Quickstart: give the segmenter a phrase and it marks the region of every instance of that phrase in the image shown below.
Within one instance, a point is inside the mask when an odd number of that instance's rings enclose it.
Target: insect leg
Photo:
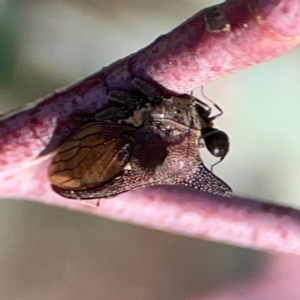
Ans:
[[[209,122],[214,120],[222,115],[223,115],[223,110],[215,103],[213,103],[214,107],[219,111],[219,113],[215,115],[208,118],[207,121]]]
[[[206,99],[220,112],[215,115],[207,118],[207,122],[210,122],[221,116],[223,114],[223,110],[212,100],[205,96],[204,92],[203,91],[203,85],[201,88],[202,95],[204,96],[205,100]],[[208,116],[211,112],[211,107],[209,106],[205,103],[198,99],[197,99],[196,103],[197,102],[201,105],[207,107],[205,108],[209,108],[209,112]]]
[[[132,80],[132,84],[144,95],[151,101],[155,103],[160,102],[161,100],[161,93],[158,92],[156,88],[145,81],[138,77],[133,77]]]
[[[115,120],[125,119],[132,114],[132,110],[130,108],[124,107],[110,107],[98,113],[93,117],[95,119],[92,121],[102,122],[100,121]]]
[[[131,93],[123,91],[117,90],[113,90],[115,91],[110,91],[108,94],[108,100],[114,101],[125,105],[131,108],[131,109],[135,109],[140,106],[140,104],[141,100],[139,96],[135,95],[132,95]]]
[[[84,200],[80,200],[81,204],[82,204],[89,207],[96,208],[100,206],[100,199],[98,199],[96,203],[96,204],[88,202],[89,201]]]

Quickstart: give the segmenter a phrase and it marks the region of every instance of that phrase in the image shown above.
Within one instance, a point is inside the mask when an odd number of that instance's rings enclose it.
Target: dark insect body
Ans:
[[[229,151],[229,140],[226,133],[213,127],[212,121],[223,112],[218,107],[220,114],[212,117],[210,107],[198,99],[189,95],[164,95],[151,85],[139,78],[133,78],[132,82],[137,91],[133,94],[122,91],[110,91],[107,97],[118,105],[107,109],[95,115],[92,122],[80,128],[65,141],[54,158],[48,170],[49,178],[53,189],[62,196],[75,199],[94,199],[111,197],[127,191],[143,187],[157,185],[181,185],[220,195],[228,196],[232,194],[229,186],[217,177],[205,167],[200,156],[201,139],[203,139],[207,148],[212,154],[222,160]]]

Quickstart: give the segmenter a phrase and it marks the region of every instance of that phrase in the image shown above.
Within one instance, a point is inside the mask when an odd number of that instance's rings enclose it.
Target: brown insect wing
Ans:
[[[130,158],[134,142],[132,135],[134,131],[130,126],[126,126],[113,123],[99,122],[91,123],[82,127],[78,130],[64,143],[55,156],[52,163],[49,168],[48,173],[50,182],[53,186],[68,190],[84,190],[94,188],[107,181],[113,178],[122,171],[124,167]]]

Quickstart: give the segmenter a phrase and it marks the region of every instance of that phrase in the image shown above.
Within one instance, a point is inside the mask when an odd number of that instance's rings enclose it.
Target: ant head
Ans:
[[[202,131],[202,138],[204,139],[206,147],[212,155],[216,157],[220,157],[220,162],[226,156],[229,150],[229,139],[226,133],[215,128],[209,127],[204,127],[206,128],[202,128],[201,133]]]

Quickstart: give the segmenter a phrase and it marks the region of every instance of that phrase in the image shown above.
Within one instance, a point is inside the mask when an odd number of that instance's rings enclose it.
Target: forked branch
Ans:
[[[275,57],[284,53],[299,43],[300,37],[300,0],[273,0],[269,1],[249,0],[232,0],[216,7],[203,10],[168,34],[160,37],[150,45],[137,53],[106,68],[77,84],[18,111],[3,116],[0,125],[0,163],[1,193],[2,197],[29,199],[113,218],[117,220],[132,222],[146,226],[197,237],[201,237],[268,251],[289,252],[300,254],[300,211],[238,198],[229,199],[201,193],[193,190],[174,187],[156,187],[129,192],[112,199],[102,200],[99,208],[90,208],[77,201],[68,200],[58,196],[51,190],[47,175],[47,168],[56,149],[61,143],[75,129],[74,115],[91,115],[106,102],[106,89],[123,89],[129,86],[130,79],[129,64],[132,72],[146,80],[154,81],[166,88],[178,92],[187,92],[207,82],[237,70]]]

